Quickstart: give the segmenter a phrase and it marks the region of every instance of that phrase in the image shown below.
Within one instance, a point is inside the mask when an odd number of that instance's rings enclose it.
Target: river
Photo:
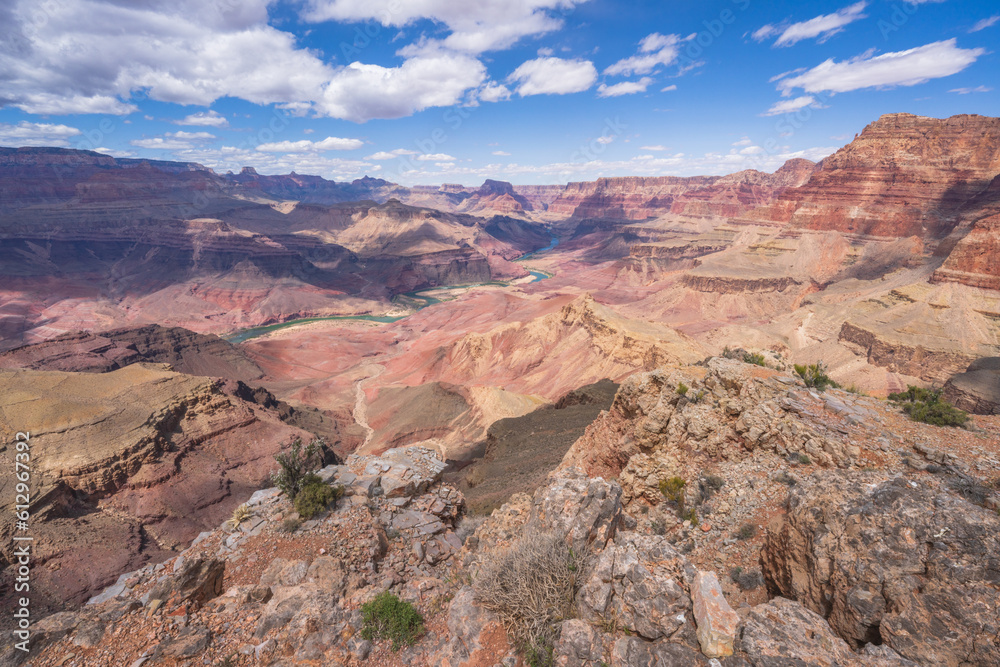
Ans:
[[[302,318],[279,323],[244,329],[221,337],[232,344],[238,344],[280,329],[321,321],[355,320],[385,323],[398,322],[413,313],[398,316],[354,315]],[[512,281],[493,281],[486,283],[477,283],[462,285],[454,285],[425,288],[400,295],[414,301],[422,301],[423,305],[416,306],[415,312],[442,302],[441,300],[425,294],[428,292],[438,290],[466,289],[486,285],[494,285],[505,286],[510,285]],[[553,237],[548,246],[526,254],[514,261],[523,262],[555,248],[558,244],[558,239]],[[529,275],[533,277],[532,282],[537,282],[552,276],[544,272],[529,270]]]

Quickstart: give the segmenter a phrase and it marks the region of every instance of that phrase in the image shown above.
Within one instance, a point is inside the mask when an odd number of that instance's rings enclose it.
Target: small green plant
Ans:
[[[766,359],[762,353],[757,353],[745,352],[743,355],[743,361],[746,363],[755,365],[763,367],[766,367]]]
[[[656,518],[651,521],[649,525],[651,533],[657,535],[665,535],[667,527],[666,522],[663,518]]]
[[[378,595],[372,600],[361,607],[363,624],[362,637],[370,641],[374,639],[386,638],[392,640],[392,651],[398,651],[403,644],[412,645],[424,632],[423,618],[411,604],[386,591]]]
[[[308,520],[327,509],[331,504],[343,496],[344,491],[342,485],[333,487],[326,483],[318,476],[314,474],[309,474],[303,480],[303,486],[293,502],[295,508],[301,517]]]
[[[322,452],[323,441],[319,439],[313,441],[303,449],[302,440],[297,438],[290,447],[289,451],[278,454],[275,459],[279,466],[279,470],[272,474],[272,483],[292,501],[302,489],[306,477],[316,471],[322,463]]]
[[[807,387],[814,388],[821,392],[825,391],[826,388],[831,387],[835,388],[839,386],[834,380],[827,375],[825,365],[821,361],[815,364],[805,365],[794,364],[794,369],[806,385]]]
[[[732,349],[728,346],[725,346],[722,355],[724,358],[731,359],[736,359],[738,356],[738,352]]]
[[[804,453],[800,453],[797,458],[799,464],[807,465],[811,464],[811,459],[808,455]]]
[[[852,383],[852,384],[844,388],[847,392],[855,395],[864,396],[868,396],[869,394],[856,385]]]
[[[242,523],[250,519],[254,514],[247,504],[244,503],[237,507],[234,511],[231,518],[229,519],[228,524],[234,529],[238,528]]]
[[[300,519],[293,517],[286,517],[283,521],[281,527],[281,531],[288,534],[292,534],[296,532],[301,525],[302,521]]]
[[[690,388],[682,381],[678,383],[676,389],[676,393],[682,396],[686,396]]]
[[[737,530],[734,536],[739,540],[743,541],[753,539],[757,534],[757,525],[750,523],[745,523]]]
[[[659,486],[661,493],[667,500],[676,504],[678,509],[678,517],[682,517],[685,512],[685,505],[684,490],[686,483],[684,479],[675,476],[660,481]]]
[[[941,399],[941,390],[930,390],[909,385],[906,392],[893,393],[888,396],[889,400],[899,404],[901,408],[912,420],[938,426],[964,427],[968,420],[968,414],[956,408],[949,403]]]
[[[691,527],[697,527],[699,524],[699,518],[695,509],[696,508],[690,508],[681,518],[691,522],[690,523]]]
[[[717,492],[724,486],[725,482],[723,478],[716,475],[709,474],[702,477],[698,480],[699,485],[700,499],[702,503],[707,502]]]

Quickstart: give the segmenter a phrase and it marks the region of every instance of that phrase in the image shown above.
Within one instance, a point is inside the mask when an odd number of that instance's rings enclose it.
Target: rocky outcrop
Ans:
[[[860,450],[846,439],[790,416],[807,414],[823,406],[809,407],[814,399],[803,390],[790,390],[797,382],[788,376],[761,373],[756,367],[739,361],[716,357],[708,361],[706,372],[700,369],[662,369],[633,375],[623,382],[608,413],[596,420],[566,454],[562,466],[576,465],[593,475],[618,476],[628,501],[641,497],[654,504],[660,501],[659,481],[678,474],[683,460],[693,451],[715,458],[738,459],[758,450],[775,452],[783,456],[799,452],[826,466],[848,466]]]
[[[974,414],[993,415],[1000,415],[1000,357],[988,357],[974,361],[964,372],[952,376],[943,386],[943,395],[945,399],[960,409]]]
[[[953,476],[950,487],[943,479],[925,477],[916,482],[901,477],[873,484],[863,474],[825,474],[816,475],[811,483],[791,490],[786,516],[771,523],[761,558],[770,591],[798,601],[828,620],[832,628],[853,647],[883,643],[914,663],[942,665],[992,664],[1000,662],[1000,613],[995,604],[1000,591],[1000,519],[996,512],[974,504],[951,489],[969,488],[970,481]]]
[[[774,204],[752,213],[754,219],[788,222],[793,229],[832,230],[855,234],[897,238],[916,236],[926,239],[939,239],[949,234],[966,212],[966,205],[986,189],[1000,172],[1000,119],[973,115],[959,115],[941,119],[899,113],[884,115],[869,125],[849,144],[823,160],[806,184],[780,192]]]
[[[97,333],[77,332],[63,335],[38,344],[19,347],[0,354],[0,368],[17,368],[74,372],[108,372],[139,362],[168,364],[175,371],[190,375],[200,375],[247,381],[260,378],[263,373],[257,365],[231,344],[213,335],[203,335],[178,327],[163,327],[155,324],[142,327],[118,329]]]
[[[977,221],[963,238],[959,240],[941,267],[934,272],[932,280],[939,282],[956,282],[985,289],[1000,290],[1000,215],[995,215]]]
[[[772,175],[749,169],[723,177],[711,176],[681,177],[632,177],[602,178],[592,182],[569,183],[559,197],[548,206],[551,213],[578,218],[602,218],[639,220],[670,213],[692,216],[713,217],[729,217],[741,215],[756,207],[770,202],[779,191],[804,183],[813,167],[813,162],[797,159],[789,162]]]
[[[274,469],[274,456],[296,436],[309,441],[312,435],[286,424],[271,410],[228,393],[225,382],[168,371],[161,366],[135,364],[102,374],[26,370],[0,371],[0,423],[5,443],[13,443],[13,431],[30,431],[32,456],[31,509],[38,562],[46,564],[33,570],[32,590],[39,608],[66,603],[77,604],[113,580],[122,571],[165,558],[171,550],[185,546],[201,531],[218,524]],[[9,513],[0,525],[2,536],[13,534],[13,513]],[[3,493],[13,492],[14,477],[6,476],[0,479]],[[6,565],[11,564],[9,548],[5,550]],[[14,464],[11,448],[4,456]]]

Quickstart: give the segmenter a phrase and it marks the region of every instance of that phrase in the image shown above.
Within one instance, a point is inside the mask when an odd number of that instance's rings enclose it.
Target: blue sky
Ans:
[[[12,0],[0,8],[0,146],[51,145],[100,150],[113,155],[199,162],[222,172],[250,165],[262,173],[308,173],[343,181],[369,175],[405,184],[480,183],[489,176],[522,184],[591,180],[600,176],[725,174],[749,167],[772,171],[792,156],[819,159],[837,149],[882,113],[907,112],[941,118],[962,112],[998,116],[1000,4],[983,0],[825,2],[530,0]]]

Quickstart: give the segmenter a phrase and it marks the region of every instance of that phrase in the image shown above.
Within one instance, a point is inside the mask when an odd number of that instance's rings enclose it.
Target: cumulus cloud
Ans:
[[[256,147],[257,151],[273,153],[301,153],[337,150],[341,151],[350,150],[355,150],[364,146],[364,142],[358,139],[348,138],[328,137],[320,141],[301,140],[297,141],[285,141],[261,144]]]
[[[677,34],[665,35],[653,33],[640,40],[639,51],[636,55],[621,60],[606,68],[603,73],[610,76],[619,75],[648,74],[658,67],[668,65],[676,60],[679,52],[679,46],[683,40]]]
[[[422,161],[434,161],[438,162],[449,161],[454,161],[458,158],[456,158],[447,154],[439,153],[434,154],[422,154],[417,156],[415,160]]]
[[[505,151],[499,150],[492,152],[492,155],[497,156],[509,156],[512,154],[510,153]]]
[[[598,96],[603,98],[627,95],[646,91],[647,87],[654,81],[649,77],[644,77],[637,81],[627,81],[612,85],[601,84],[598,88]]]
[[[786,96],[790,96],[797,87],[807,93],[831,92],[838,93],[873,87],[911,86],[958,73],[973,63],[986,52],[983,48],[965,49],[957,47],[955,38],[899,52],[891,52],[876,56],[869,52],[846,61],[838,62],[830,59],[813,68],[778,81],[778,89]]]
[[[982,19],[975,24],[968,32],[971,33],[977,32],[993,26],[1000,20],[1000,15],[994,15],[987,18]]]
[[[510,90],[505,86],[496,82],[490,81],[483,86],[478,93],[477,99],[487,102],[497,102],[509,99],[511,95]]]
[[[646,146],[642,146],[640,150],[650,151],[654,151],[659,152],[668,150],[668,148],[662,145],[648,145]]]
[[[206,132],[191,132],[179,131],[172,133],[167,133],[161,137],[155,137],[136,140],[131,141],[130,144],[136,147],[157,150],[179,150],[190,149],[194,147],[196,142],[214,139],[216,135]]]
[[[581,92],[590,89],[596,81],[598,74],[592,62],[585,60],[568,60],[555,57],[545,57],[527,61],[519,66],[507,79],[518,84],[516,92],[522,96],[545,94],[567,94]]]
[[[807,95],[777,102],[762,115],[769,116],[778,115],[795,111],[815,104],[815,97]]]
[[[451,0],[308,0],[305,18],[312,21],[376,21],[387,27],[403,27],[425,19],[444,25],[451,33],[442,40],[428,40],[427,45],[472,54],[508,48],[525,36],[538,35],[558,30],[563,26],[563,21],[551,12],[561,9],[571,9],[587,0],[480,0],[472,2],[457,2]]]
[[[299,46],[295,35],[268,25],[268,7],[273,0],[179,0],[173,3],[149,2],[124,3],[119,0],[61,0],[59,9],[38,22],[36,4],[28,0],[11,0],[3,20],[18,48],[0,48],[0,104],[36,114],[127,114],[136,111],[139,98],[189,105],[207,106],[226,95],[258,104],[274,104],[298,116],[313,113],[360,122],[376,118],[398,118],[429,107],[455,105],[486,81],[485,66],[472,56],[447,48],[427,48],[405,57],[398,67],[385,67],[357,62],[338,67],[323,61],[316,52]],[[191,114],[177,124],[225,128],[227,119],[213,110]],[[545,5],[536,2],[523,12],[526,21],[549,21],[546,7],[565,6],[567,0]],[[502,85],[485,89],[483,99],[503,99]],[[406,3],[408,13],[419,3]],[[491,13],[485,12],[481,20],[488,21]]]
[[[214,110],[208,110],[210,111],[191,114],[182,119],[173,121],[176,125],[203,126],[221,128],[227,127],[229,124],[226,118]]]
[[[391,151],[380,151],[367,157],[366,159],[373,160],[389,160],[408,155],[416,155],[417,151],[399,148]]]
[[[376,118],[387,119],[404,117],[430,107],[449,106],[459,103],[467,91],[478,87],[486,78],[486,67],[475,58],[455,53],[439,52],[432,55],[414,57],[406,60],[401,66],[389,68],[378,65],[355,62],[338,70],[326,88],[317,106],[322,113],[338,118],[360,122]]]
[[[0,144],[17,147],[26,146],[55,146],[64,147],[69,145],[68,139],[82,134],[79,129],[61,124],[49,124],[21,121],[16,124],[0,123]]]
[[[830,14],[821,15],[806,21],[795,23],[783,28],[771,25],[766,25],[754,32],[752,36],[756,41],[761,41],[779,33],[779,35],[773,46],[790,46],[802,40],[816,38],[821,43],[843,30],[845,26],[866,16],[863,12],[867,5],[867,1],[863,0]]]
[[[744,137],[737,141],[732,143],[732,146],[739,147],[744,146],[748,146],[752,145],[752,141],[748,137]]]

